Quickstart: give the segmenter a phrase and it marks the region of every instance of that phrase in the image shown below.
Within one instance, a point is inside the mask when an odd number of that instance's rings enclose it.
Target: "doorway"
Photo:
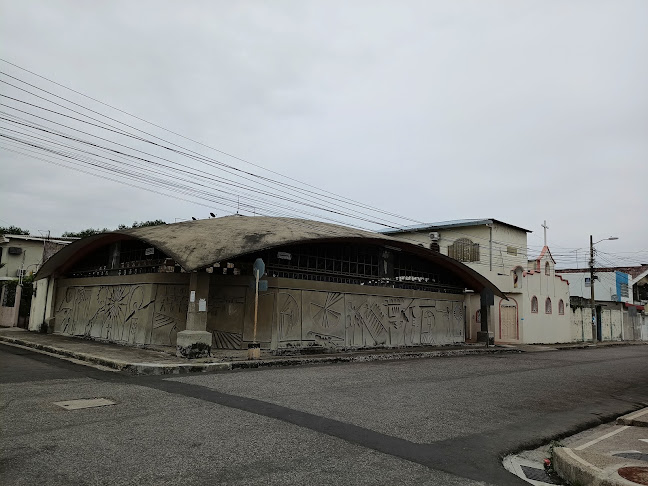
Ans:
[[[518,312],[517,303],[511,297],[509,301],[500,301],[500,339],[503,341],[517,341],[519,338],[519,333]]]

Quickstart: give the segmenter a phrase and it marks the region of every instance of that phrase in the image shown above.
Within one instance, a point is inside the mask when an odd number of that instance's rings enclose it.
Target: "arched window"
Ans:
[[[459,238],[452,244],[448,246],[448,256],[462,262],[476,262],[480,261],[479,247],[479,243],[473,243],[469,238]]]
[[[560,298],[558,307],[559,313],[560,315],[564,315],[564,301],[561,299]]]
[[[552,303],[550,298],[548,296],[545,302],[545,313],[547,314],[551,314],[552,312]]]
[[[533,296],[531,300],[531,312],[534,313],[538,313],[538,300],[536,296]]]
[[[516,288],[521,288],[522,286],[523,269],[520,267],[516,267],[514,271],[513,278],[513,287]]]
[[[550,263],[547,261],[545,264],[545,275],[550,275]]]

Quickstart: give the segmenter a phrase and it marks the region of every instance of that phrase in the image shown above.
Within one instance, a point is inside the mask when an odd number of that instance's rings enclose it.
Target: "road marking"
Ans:
[[[631,426],[623,426],[623,427],[608,433],[598,438],[584,444],[578,447],[574,448],[574,450],[583,450],[601,441],[625,430],[629,428]]]
[[[621,418],[623,418],[627,420],[632,420],[637,418],[645,414],[648,414],[648,408],[646,408],[625,416]]]
[[[116,402],[103,398],[95,398],[91,399],[79,399],[66,401],[54,402],[54,404],[63,408],[67,410],[75,410],[89,408],[100,407],[112,405],[116,405]]]

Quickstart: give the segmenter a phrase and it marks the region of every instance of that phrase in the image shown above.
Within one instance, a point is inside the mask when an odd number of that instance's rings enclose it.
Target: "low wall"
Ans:
[[[257,340],[265,347],[276,349],[304,348],[319,346],[338,349],[383,346],[406,346],[450,344],[464,342],[463,295],[448,294],[400,289],[332,283],[315,282],[280,278],[268,278],[268,291],[259,293]],[[225,277],[212,275],[208,303],[208,329],[213,335],[215,348],[241,349],[254,339],[254,294],[249,277]]]
[[[54,332],[67,335],[82,336],[138,345],[175,345],[177,332],[185,330],[189,290],[189,274],[148,274],[108,277],[61,279],[57,281],[54,312],[55,318]]]
[[[630,316],[627,309],[611,307],[603,307],[601,310],[601,333],[602,341],[643,340],[648,338],[643,336],[643,319],[641,314]],[[571,340],[575,342],[592,340],[592,327],[591,308],[571,306]]]

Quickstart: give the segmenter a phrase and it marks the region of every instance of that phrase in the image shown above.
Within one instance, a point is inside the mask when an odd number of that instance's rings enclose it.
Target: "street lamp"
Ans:
[[[594,282],[594,245],[607,240],[618,240],[619,238],[613,236],[606,238],[600,240],[596,242],[593,242],[593,238],[591,234],[590,236],[590,283],[591,297],[590,301],[592,322],[592,340],[595,345],[597,341],[597,324],[595,303]]]

